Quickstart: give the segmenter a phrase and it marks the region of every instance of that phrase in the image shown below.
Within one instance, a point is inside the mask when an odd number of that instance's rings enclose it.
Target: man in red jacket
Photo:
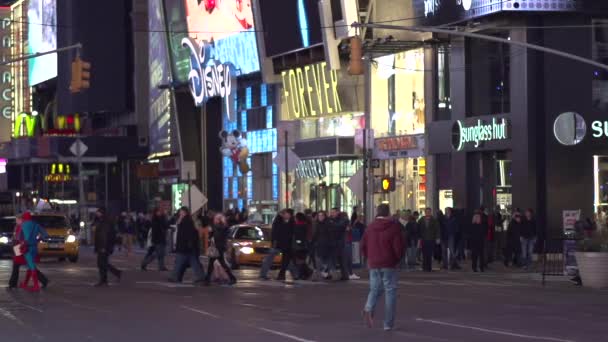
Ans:
[[[373,323],[374,310],[378,300],[384,289],[385,295],[385,306],[384,329],[388,331],[393,329],[396,305],[398,281],[398,266],[404,251],[404,242],[401,232],[400,225],[391,218],[389,205],[385,204],[381,204],[377,209],[377,217],[368,227],[365,231],[361,244],[361,253],[367,259],[370,279],[370,290],[366,304],[363,313],[365,321],[368,327],[372,327]]]

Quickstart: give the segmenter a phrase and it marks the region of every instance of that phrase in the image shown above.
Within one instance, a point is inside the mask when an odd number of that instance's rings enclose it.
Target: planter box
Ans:
[[[583,284],[583,286],[593,288],[608,288],[608,253],[604,252],[600,253],[596,252],[576,252],[576,259]]]

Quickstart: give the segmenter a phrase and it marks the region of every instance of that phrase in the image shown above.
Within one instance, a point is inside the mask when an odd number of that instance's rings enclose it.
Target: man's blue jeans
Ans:
[[[260,278],[266,278],[269,271],[273,264],[274,258],[282,252],[276,248],[271,248],[269,252],[263,260],[260,272]],[[298,277],[298,273],[295,266],[292,261],[289,265],[289,270],[293,277]]]
[[[384,292],[385,294],[385,304],[384,327],[386,329],[392,329],[394,324],[396,306],[398,282],[398,270],[395,268],[384,268],[380,269],[369,269],[370,283],[370,290],[365,307],[365,311],[373,314],[378,300]]]
[[[534,251],[534,247],[536,242],[536,238],[527,239],[522,237],[520,239],[521,245],[522,257],[522,261],[523,265],[527,267],[531,264],[532,260],[532,256]]]
[[[194,283],[201,282],[205,279],[205,275],[200,263],[198,256],[195,254],[183,254],[179,253],[175,255],[175,263],[172,275],[170,280],[176,281],[180,281],[182,275],[185,270],[187,265],[191,265],[190,266],[194,274]]]

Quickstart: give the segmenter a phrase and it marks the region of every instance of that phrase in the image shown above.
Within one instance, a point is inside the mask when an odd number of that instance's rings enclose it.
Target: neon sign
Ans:
[[[47,125],[46,115],[40,115],[35,112],[33,114],[27,113],[22,113],[16,116],[12,126],[12,138],[34,137],[39,120],[40,122],[40,127],[43,133],[49,135],[59,135],[63,136],[70,135],[74,135],[80,132],[81,128],[81,120],[79,114],[57,116],[53,122],[53,126],[56,128],[48,128]]]
[[[473,144],[474,149],[480,147],[484,142],[505,140],[510,138],[509,123],[507,119],[503,118],[499,120],[492,118],[492,123],[486,123],[479,118],[474,126],[467,127],[465,123],[459,120],[455,122],[453,129],[453,147],[458,151],[462,151],[467,144]]]
[[[71,173],[71,169],[69,164],[52,164],[51,167],[50,174],[45,176],[45,181],[52,183],[57,183],[66,182],[72,180]]]
[[[219,96],[224,99],[226,116],[227,114],[229,121],[233,121],[234,115],[234,98],[233,85],[236,89],[236,76],[234,66],[230,63],[220,63],[218,60],[211,58],[211,50],[209,45],[204,42],[199,46],[194,39],[186,37],[182,41],[182,46],[190,49],[190,63],[191,69],[188,76],[190,89],[196,105],[200,106],[206,102],[210,98]]]
[[[21,113],[15,117],[15,119],[13,122],[13,127],[12,134],[13,138],[28,137],[32,137],[34,136],[37,119],[37,116],[32,115],[25,113]]]
[[[338,91],[338,75],[336,70],[328,70],[326,62],[316,64],[304,66],[305,67],[292,69],[281,73],[283,89],[283,95],[288,105],[290,116],[294,118],[300,118],[320,116],[333,113],[338,113],[342,111],[342,107]]]

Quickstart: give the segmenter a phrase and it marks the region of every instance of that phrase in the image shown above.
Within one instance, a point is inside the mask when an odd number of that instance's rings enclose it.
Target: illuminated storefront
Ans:
[[[165,144],[154,151],[167,155],[175,153],[174,146],[179,142],[180,161],[196,163],[197,183],[209,200],[207,209],[220,210],[237,209],[261,212],[264,219],[271,220],[278,208],[279,184],[278,169],[272,161],[277,149],[275,94],[274,87],[264,84],[259,73],[260,67],[250,1],[225,2],[203,2],[195,0],[175,0],[159,6],[165,26],[170,28],[166,41],[166,49],[160,48],[160,55],[168,51],[168,58],[172,68],[171,77],[164,75],[158,64],[153,67],[157,81],[172,84],[171,79],[182,88],[187,85],[190,91],[187,98],[183,98],[183,92],[169,92],[163,107],[164,112],[155,119],[156,123],[152,128]],[[170,122],[175,122],[175,131],[171,127]]]
[[[387,203],[395,210],[405,209],[420,210],[427,206],[426,190],[427,192],[425,148],[425,77],[424,52],[421,48],[375,58],[372,64],[371,88],[372,100],[371,127],[375,135],[374,159],[380,160],[379,167],[374,169],[374,176],[378,179],[382,177],[395,177],[395,191],[385,192],[375,188],[374,204]]]
[[[343,70],[330,70],[325,62],[302,66],[282,72],[281,107],[281,119],[292,127],[288,140],[289,145],[300,160],[295,170],[290,175],[287,204],[285,204],[285,196],[280,196],[282,205],[293,207],[297,210],[311,209],[315,211],[326,210],[336,207],[349,212],[354,206],[359,205],[362,199],[357,197],[347,185],[348,181],[363,165],[359,152],[355,146],[355,135],[366,126],[361,103],[363,87],[358,78],[349,75]],[[285,184],[284,172],[281,184]]]

